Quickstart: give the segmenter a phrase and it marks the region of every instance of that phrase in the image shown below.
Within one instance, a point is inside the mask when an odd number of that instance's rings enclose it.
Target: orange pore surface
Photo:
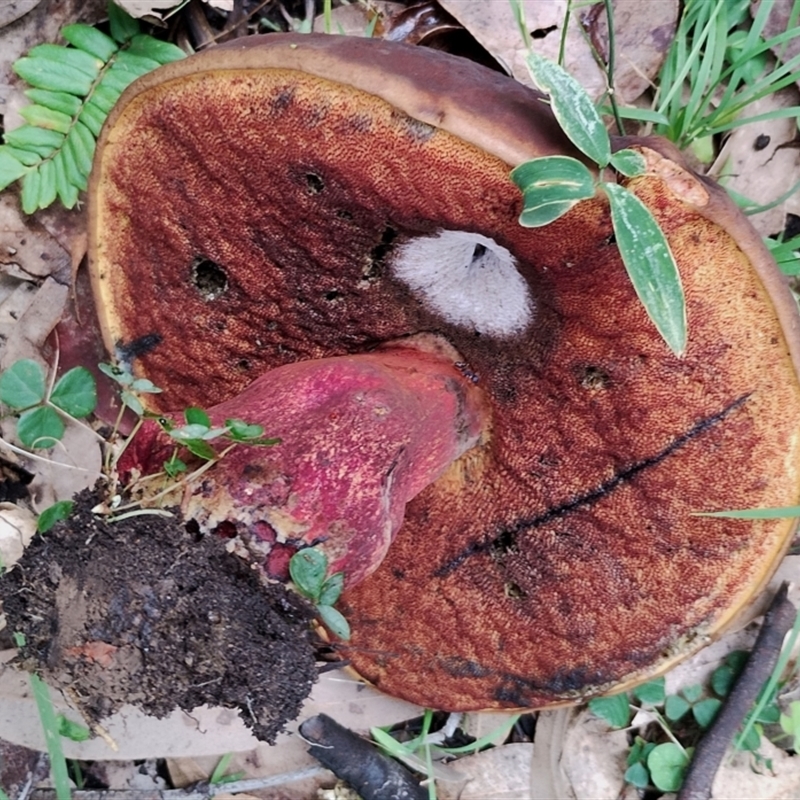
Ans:
[[[792,522],[720,520],[692,516],[695,511],[792,504],[798,499],[800,392],[785,338],[764,284],[730,235],[651,176],[634,184],[663,225],[679,263],[688,301],[689,343],[684,359],[672,356],[649,321],[623,272],[604,201],[587,201],[544,230],[519,227],[520,196],[502,160],[442,130],[417,122],[378,98],[340,83],[290,70],[211,70],[157,85],[134,97],[107,132],[94,173],[93,270],[108,345],[140,345],[140,371],[166,391],[152,399],[162,409],[217,403],[230,397],[266,370],[292,361],[365,351],[382,342],[421,332],[440,333],[463,355],[491,405],[492,433],[409,504],[404,525],[380,569],[345,595],[342,605],[354,631],[345,653],[359,672],[388,692],[444,710],[565,703],[652,674],[702,645],[763,585],[785,549]],[[536,301],[535,320],[524,332],[505,338],[483,336],[441,318],[392,275],[392,261],[402,241],[442,229],[471,231],[490,237],[513,253]],[[217,289],[208,289],[197,277],[207,262],[216,266]]]

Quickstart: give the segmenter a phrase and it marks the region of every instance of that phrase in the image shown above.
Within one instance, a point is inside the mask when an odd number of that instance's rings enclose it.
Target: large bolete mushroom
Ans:
[[[151,399],[157,412],[220,404],[211,417],[241,417],[284,439],[273,449],[242,447],[198,481],[188,508],[211,528],[225,521],[266,545],[320,543],[349,577],[342,604],[354,634],[343,647],[357,671],[388,693],[447,710],[568,703],[646,678],[705,645],[762,589],[783,554],[795,525],[791,520],[730,520],[695,516],[698,511],[797,504],[799,494],[800,336],[794,303],[757,235],[720,189],[689,171],[673,148],[658,140],[634,140],[648,160],[649,173],[628,183],[659,220],[678,261],[687,297],[689,342],[682,359],[668,351],[633,292],[614,242],[607,203],[600,197],[580,204],[549,227],[531,230],[518,225],[522,197],[509,178],[510,168],[534,156],[573,152],[538,94],[478,65],[422,48],[340,37],[275,35],[209,51],[158,70],[133,84],[113,112],[100,141],[91,184],[91,270],[106,343],[165,391]],[[158,433],[132,448],[129,465],[141,465]],[[365,402],[370,412],[348,421]]]

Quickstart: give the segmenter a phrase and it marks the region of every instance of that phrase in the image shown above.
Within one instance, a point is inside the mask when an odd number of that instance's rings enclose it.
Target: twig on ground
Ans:
[[[785,636],[792,627],[797,611],[788,599],[788,583],[784,582],[778,590],[765,616],[755,644],[742,672],[714,722],[697,746],[692,762],[689,767],[677,800],[709,800],[712,796],[712,784],[717,771],[733,738],[743,719],[753,705],[761,688],[768,679],[779,658]]]

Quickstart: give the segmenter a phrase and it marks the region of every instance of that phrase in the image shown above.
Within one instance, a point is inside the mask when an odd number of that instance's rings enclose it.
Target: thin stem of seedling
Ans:
[[[71,792],[67,766],[62,746],[55,713],[47,685],[37,676],[31,673],[30,678],[33,693],[37,706],[49,756],[52,776],[56,791],[57,800],[70,800]]]
[[[615,58],[615,39],[614,16],[612,0],[604,0],[608,26],[608,42],[607,75],[608,96],[619,134],[624,136],[624,127],[619,111],[614,86]]]
[[[181,480],[171,484],[151,498],[148,498],[147,502],[152,503],[164,498],[175,491],[184,488],[190,482],[201,476],[215,465],[237,446],[238,442],[234,442],[220,452],[217,457],[206,462],[191,473],[185,476]],[[137,501],[115,509],[115,513],[141,507],[141,502]],[[165,472],[159,472],[158,476],[168,477]]]
[[[565,58],[566,42],[568,30],[572,12],[572,0],[568,0],[561,32],[559,43],[559,47],[557,63],[563,67]],[[530,45],[527,46],[530,50]]]

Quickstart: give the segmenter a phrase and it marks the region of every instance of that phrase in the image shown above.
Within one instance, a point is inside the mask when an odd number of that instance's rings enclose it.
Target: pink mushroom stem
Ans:
[[[460,363],[459,355],[440,337],[421,335],[381,347],[370,353],[293,363],[267,372],[237,396],[209,410],[213,424],[220,425],[231,417],[262,425],[267,436],[281,438],[274,447],[238,446],[204,475],[190,483],[190,494],[182,509],[206,531],[231,522],[247,540],[260,540],[266,545],[319,545],[328,556],[331,572],[344,571],[348,587],[357,583],[377,568],[402,523],[406,503],[445,472],[451,463],[477,444],[487,429],[488,413],[482,390]],[[159,468],[165,434],[151,427],[139,434],[121,468],[127,470],[136,465],[146,473]]]

